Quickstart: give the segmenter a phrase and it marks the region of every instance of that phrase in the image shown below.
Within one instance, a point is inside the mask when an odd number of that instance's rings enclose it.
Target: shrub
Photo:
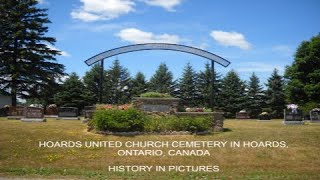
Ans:
[[[91,120],[89,124],[95,128],[95,129],[105,131],[122,132],[143,131],[144,129],[144,124],[147,118],[146,114],[138,110],[133,108],[131,108],[124,110],[112,109],[98,110],[94,113],[92,122]]]
[[[152,98],[172,98],[172,96],[168,94],[164,93],[152,92],[148,92],[141,94],[140,97],[145,97],[149,98],[147,97]]]
[[[146,121],[145,126],[145,131],[150,132],[155,132],[176,131],[181,131],[200,132],[210,130],[212,126],[212,118],[208,117],[198,117],[194,118],[190,117],[185,117],[169,116],[166,116],[162,117],[156,117],[150,118]]]

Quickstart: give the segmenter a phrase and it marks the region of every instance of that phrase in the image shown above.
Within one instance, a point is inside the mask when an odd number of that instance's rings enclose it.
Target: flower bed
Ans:
[[[259,114],[259,120],[271,120],[270,114],[267,112],[261,112],[263,113]]]

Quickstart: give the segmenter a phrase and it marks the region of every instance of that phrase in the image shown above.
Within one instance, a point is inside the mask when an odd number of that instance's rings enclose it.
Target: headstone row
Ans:
[[[44,112],[43,108],[33,107],[27,107],[18,106],[14,107],[9,107],[7,119],[13,119],[20,120],[24,122],[46,122],[46,119],[44,119]]]

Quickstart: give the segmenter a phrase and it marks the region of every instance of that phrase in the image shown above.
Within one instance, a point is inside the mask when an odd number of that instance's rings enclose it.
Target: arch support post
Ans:
[[[210,99],[210,104],[212,112],[214,112],[214,106],[215,106],[214,102],[215,104],[214,99],[214,89],[215,77],[214,62],[215,61],[211,61],[211,72],[212,70],[211,78],[211,82],[210,80],[211,84],[211,88]]]
[[[103,89],[104,73],[104,59],[102,59],[100,65],[101,66],[100,69],[100,75],[99,90],[99,103],[102,104]]]

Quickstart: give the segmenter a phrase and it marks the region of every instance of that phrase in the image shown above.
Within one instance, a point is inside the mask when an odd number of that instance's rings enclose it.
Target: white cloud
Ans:
[[[246,63],[242,63],[238,64],[236,70],[239,72],[272,72],[275,68],[279,70],[279,72],[283,72],[284,70],[284,66],[278,65],[272,65],[259,62],[244,62]]]
[[[130,12],[134,11],[134,7],[135,3],[131,0],[80,0],[83,4],[84,5],[77,9],[74,9],[71,13],[72,18],[80,20],[87,22],[93,21],[104,20],[108,20],[116,18],[122,15],[127,14]]]
[[[47,47],[53,50],[55,50],[60,51],[61,55],[61,56],[66,57],[71,57],[71,55],[65,51],[63,51],[50,44],[47,44]]]
[[[175,11],[174,8],[176,6],[180,4],[181,4],[182,0],[140,0],[142,1],[149,5],[154,6],[159,6],[166,9],[168,11]]]
[[[272,47],[272,51],[279,53],[285,56],[293,56],[294,52],[294,50],[288,46],[284,45],[279,45]]]
[[[245,36],[240,33],[234,32],[216,31],[212,31],[210,34],[210,36],[220,44],[224,46],[233,46],[238,47],[242,49],[247,50],[251,48],[251,44],[250,43],[246,41]]]
[[[37,0],[39,4],[44,4],[45,2],[45,0]]]
[[[133,43],[170,43],[177,44],[181,41],[180,37],[176,35],[164,34],[153,34],[152,32],[148,32],[142,31],[138,29],[134,28],[129,28],[121,30],[119,33],[115,34],[123,40],[126,41]]]
[[[37,0],[40,5],[49,5],[49,2],[46,0]]]
[[[207,49],[209,46],[207,43],[204,42],[202,43],[198,46],[194,46],[196,47],[203,50]]]

